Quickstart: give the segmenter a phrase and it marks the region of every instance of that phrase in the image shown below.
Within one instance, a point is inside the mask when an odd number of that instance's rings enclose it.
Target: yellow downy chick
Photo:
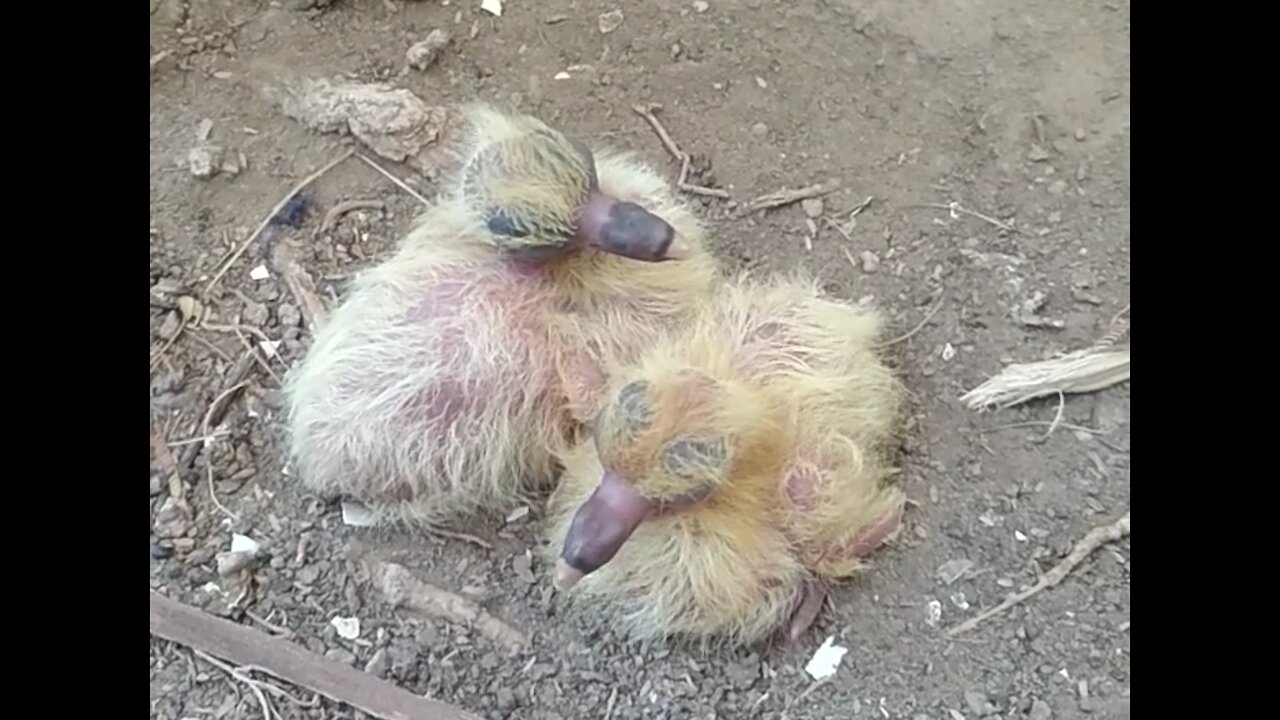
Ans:
[[[383,516],[439,524],[480,511],[501,512],[527,500],[527,493],[549,486],[558,470],[553,453],[576,433],[575,417],[604,384],[600,353],[638,351],[671,323],[678,323],[718,278],[715,260],[703,249],[704,229],[658,174],[624,154],[593,150],[531,116],[505,114],[479,104],[468,108],[469,129],[454,187],[424,212],[392,256],[357,275],[347,296],[316,332],[314,342],[287,380],[289,456],[300,481],[317,493],[359,499]]]
[[[865,556],[897,532],[905,496],[888,484],[904,387],[874,352],[881,321],[874,311],[823,297],[813,282],[777,278],[766,283],[735,282],[705,306],[696,322],[660,342],[633,364],[612,371],[605,407],[595,420],[592,436],[562,456],[566,471],[550,502],[550,559],[554,557],[557,585],[574,597],[598,603],[617,614],[635,636],[651,639],[674,635],[710,641],[750,644],[789,624],[793,639],[814,620],[829,583],[863,569]]]

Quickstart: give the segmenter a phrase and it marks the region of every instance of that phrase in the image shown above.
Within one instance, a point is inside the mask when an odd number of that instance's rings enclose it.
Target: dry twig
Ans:
[[[272,269],[283,279],[301,314],[307,329],[314,333],[326,312],[326,307],[314,290],[315,282],[311,275],[302,265],[294,259],[292,248],[286,243],[278,243],[272,249],[269,261]],[[277,353],[276,357],[284,364],[284,360]],[[325,222],[329,222],[327,216]]]
[[[241,667],[236,673],[252,668],[385,720],[479,720],[474,714],[441,702],[420,697],[373,675],[317,655],[285,639],[274,637],[250,627],[230,622],[166,597],[152,590],[150,594],[150,634],[226,660]],[[259,684],[258,689],[280,690],[259,681],[251,681]]]
[[[429,206],[431,203],[427,198],[413,189],[406,183],[395,175],[381,166],[380,164],[363,154],[357,154],[356,156],[417,200],[424,206]]]
[[[932,203],[904,206],[905,209],[939,209],[948,211],[952,220],[959,219],[959,215],[963,214],[979,219],[1007,232],[1020,233],[1021,231],[1014,227],[997,219],[979,212],[966,208],[953,200],[949,203]]]
[[[176,499],[183,499],[184,493],[177,462],[174,458],[170,449],[170,444],[166,442],[158,429],[152,424],[150,430],[150,448],[156,462],[165,476],[170,495]]]
[[[1031,588],[1012,594],[996,606],[951,628],[948,632],[949,637],[969,631],[988,618],[1005,611],[1039,593],[1059,584],[1095,550],[1110,542],[1115,542],[1130,535],[1130,512],[1126,511],[1119,519],[1112,523],[1093,528],[1077,543],[1066,557],[1046,573]]]
[[[529,644],[524,634],[490,614],[477,604],[463,597],[428,584],[416,578],[411,571],[400,565],[370,558],[365,561],[373,583],[393,607],[402,607],[434,617],[473,627],[481,634],[498,643],[514,653]]]
[[[925,326],[941,308],[945,300],[945,296],[942,296],[935,304],[933,308],[928,311],[923,319],[914,327],[909,331],[891,340],[879,344],[876,348],[886,348],[899,343],[904,342],[912,337],[925,327]]]
[[[1049,421],[1037,420],[1027,421],[1014,423],[988,428],[980,429],[979,433],[986,433],[1033,427],[1050,427],[1054,424]],[[1058,427],[1078,432],[1082,432],[1094,435],[1100,435],[1105,434],[1105,431],[1095,428],[1076,424],[1059,422],[1056,427]]]
[[[326,213],[316,234],[329,231],[341,216],[356,210],[367,209],[385,210],[385,203],[379,200],[348,200],[337,203]]]
[[[207,410],[201,425],[202,436],[212,436],[210,420],[223,401],[247,385],[249,381],[245,380],[222,391],[213,401]],[[212,458],[208,455],[205,461],[208,489],[212,503],[221,511],[233,520],[239,521],[239,517],[220,502],[217,496],[214,482]]]
[[[227,673],[232,678],[247,685],[258,699],[264,720],[274,720],[279,717],[270,701],[264,693],[260,682],[252,679],[237,671],[234,667],[222,662],[200,650],[194,649],[193,654]]]
[[[263,330],[253,326],[240,324],[228,325],[204,322],[200,327],[207,330],[234,334],[251,358],[279,385],[283,384],[282,380],[270,366],[270,360],[273,355],[284,365],[283,359],[279,357],[278,353],[268,353],[267,348],[276,345]],[[245,333],[254,335],[263,345],[256,346],[245,337]]]
[[[741,218],[757,211],[771,209],[795,203],[803,200],[822,196],[833,192],[839,188],[841,184],[839,180],[834,180],[793,190],[784,189],[758,197],[746,203],[735,213],[735,217]]]
[[[349,149],[341,155],[306,177],[291,189],[273,208],[250,235],[222,265],[218,271],[206,286],[202,294],[207,297],[210,291],[258,238],[277,215],[297,194],[309,185],[355,153],[354,149]]]
[[[425,528],[425,532],[430,534],[454,539],[470,543],[487,550],[492,550],[494,545],[476,536],[467,533],[434,527]]]
[[[679,189],[690,194],[727,199],[731,197],[730,193],[722,189],[706,187],[689,183],[688,179],[691,169],[691,157],[677,145],[656,115],[663,107],[658,104],[634,105],[633,111],[645,119],[657,135],[665,148],[672,157],[681,163],[681,168],[677,183]]]
[[[220,424],[229,405],[229,394],[221,390],[217,396],[222,402],[215,400],[208,409],[202,423],[192,428],[190,434],[208,435],[207,430],[202,431],[203,428]],[[249,377],[255,363],[253,357],[247,354],[231,369],[223,388],[241,388]],[[179,464],[180,471],[184,472],[190,469],[204,444],[193,444],[186,447],[180,459]]]
[[[149,71],[154,71],[158,64],[167,58],[173,53],[169,50],[163,50],[150,56],[149,61],[150,64]]]

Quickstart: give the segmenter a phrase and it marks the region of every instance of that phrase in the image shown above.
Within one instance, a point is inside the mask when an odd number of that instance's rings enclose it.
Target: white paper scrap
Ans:
[[[342,514],[344,524],[357,527],[369,527],[375,524],[374,518],[372,513],[368,508],[361,504],[353,501],[343,501],[342,506]]]
[[[258,553],[260,549],[259,543],[251,538],[245,535],[233,532],[231,542],[231,552],[244,552],[252,555]]]
[[[353,640],[360,636],[360,622],[358,618],[354,617],[347,617],[335,616],[331,621],[331,625],[333,626],[340,637],[349,640]]]
[[[806,672],[816,680],[822,680],[834,675],[843,657],[849,650],[845,647],[834,645],[834,635],[827,637],[823,644],[817,649],[805,668]]]

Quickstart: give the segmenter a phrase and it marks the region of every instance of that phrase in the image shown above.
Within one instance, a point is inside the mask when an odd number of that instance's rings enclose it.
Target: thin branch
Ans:
[[[945,300],[945,296],[942,296],[934,306],[916,326],[906,333],[889,341],[879,344],[876,348],[886,348],[899,343],[904,342],[912,337],[924,328],[927,323],[933,318],[942,306]]]
[[[729,192],[722,189],[708,187],[689,183],[688,179],[691,169],[691,157],[677,145],[655,113],[662,109],[661,105],[652,103],[647,105],[633,105],[632,111],[644,118],[658,136],[661,142],[669,154],[682,164],[677,183],[679,189],[690,194],[727,199],[731,197]]]
[[[207,297],[212,289],[257,239],[276,216],[295,196],[309,185],[355,153],[354,149],[349,149],[341,155],[306,177],[296,185],[280,200],[252,233],[241,244],[223,265],[206,286],[202,294]]]
[[[420,697],[373,675],[317,655],[290,641],[272,636],[253,628],[228,621],[150,590],[150,634],[220,658],[241,669],[235,671],[242,675],[251,668],[354,708],[383,720],[421,720],[426,717],[441,720],[479,720],[474,714],[441,702]]]
[[[430,201],[425,197],[413,189],[402,180],[375,161],[363,154],[358,153],[356,156],[375,170],[387,178],[407,193],[418,200],[423,206],[430,206]]]
[[[986,222],[1002,230],[1017,234],[1022,231],[1006,223],[985,214],[966,208],[956,201],[944,204],[940,203],[932,203],[904,206],[904,209],[934,209],[947,210],[952,219],[958,219],[960,214],[968,215]]]
[[[1025,601],[1035,595],[1059,584],[1095,550],[1110,542],[1115,542],[1130,535],[1130,512],[1126,511],[1119,519],[1112,523],[1093,528],[1077,543],[1066,557],[1046,573],[1031,587],[1023,591],[1012,594],[996,606],[951,628],[948,632],[948,636],[955,636],[971,630],[986,619],[1003,612]]]
[[[839,180],[834,180],[797,189],[784,189],[758,197],[748,202],[735,213],[735,217],[742,217],[758,211],[772,209],[828,194],[840,188],[841,184]]]
[[[260,682],[252,679],[236,671],[234,667],[220,661],[199,649],[193,649],[194,654],[210,664],[222,670],[234,679],[247,685],[258,699],[264,720],[273,720],[279,716],[263,691]]]

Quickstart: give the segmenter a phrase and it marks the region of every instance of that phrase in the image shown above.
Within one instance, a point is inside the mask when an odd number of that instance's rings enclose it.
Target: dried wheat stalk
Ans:
[[[1076,351],[1043,361],[1008,365],[1000,373],[963,395],[960,399],[971,409],[995,407],[1007,408],[1036,398],[1063,394],[1092,392],[1130,380],[1130,341],[1118,346],[1116,342],[1129,335],[1129,321],[1121,317],[1129,312],[1127,307],[1112,320],[1110,332],[1090,348]]]

